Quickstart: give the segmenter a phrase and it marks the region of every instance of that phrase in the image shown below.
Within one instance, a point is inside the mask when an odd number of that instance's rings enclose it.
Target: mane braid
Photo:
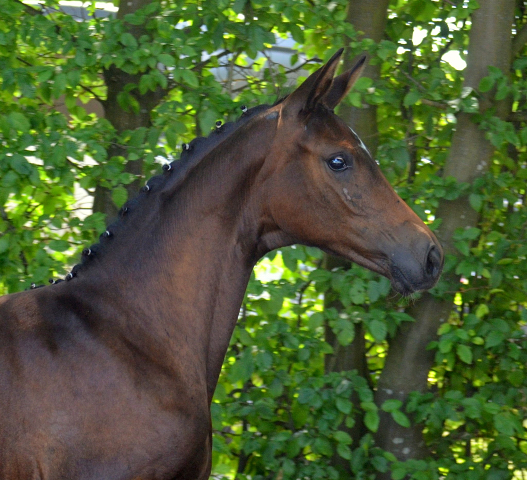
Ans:
[[[117,219],[113,221],[99,237],[99,242],[82,251],[81,263],[75,265],[70,272],[66,275],[65,280],[71,280],[80,272],[86,269],[94,258],[101,257],[106,251],[106,247],[113,236],[117,235],[126,226],[128,217],[142,204],[142,200],[148,195],[169,191],[175,193],[191,172],[205,156],[237,130],[258,114],[272,107],[265,104],[248,109],[242,107],[242,116],[235,121],[224,124],[218,122],[215,129],[206,137],[197,137],[188,144],[183,144],[183,150],[179,159],[165,165],[163,174],[152,177],[134,198],[126,202],[119,211]],[[54,281],[50,278],[50,283],[55,284],[63,280]]]

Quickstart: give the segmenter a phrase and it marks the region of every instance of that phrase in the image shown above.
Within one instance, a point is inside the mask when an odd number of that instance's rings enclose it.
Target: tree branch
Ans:
[[[23,5],[24,8],[26,12],[27,13],[33,16],[43,15],[44,13],[43,11],[35,8],[31,6],[26,4],[19,0],[15,0],[15,2],[20,4]]]
[[[98,101],[103,105],[105,104],[105,100],[100,97],[90,88],[83,85],[79,83],[78,86],[85,91],[91,94]],[[25,60],[18,56],[17,55],[16,59],[27,66],[31,67],[35,66]]]

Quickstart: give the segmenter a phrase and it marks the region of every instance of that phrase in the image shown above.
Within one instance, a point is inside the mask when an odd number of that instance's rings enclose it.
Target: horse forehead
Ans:
[[[320,109],[304,123],[300,123],[302,129],[298,129],[298,123],[295,127],[294,123],[287,125],[285,134],[291,139],[298,134],[300,135],[300,143],[309,144],[314,144],[319,147],[323,146],[328,147],[332,145],[336,148],[340,148],[356,150],[362,150],[366,157],[372,157],[368,149],[354,130],[349,126],[339,117],[331,111],[326,109]],[[270,111],[266,118],[270,117]]]
[[[361,138],[359,136],[352,128],[353,127],[349,127],[349,129],[354,137],[356,141],[362,149],[364,151],[371,157],[371,154],[369,150],[363,142]]]
[[[318,143],[334,143],[343,147],[349,147],[353,149],[360,148],[369,156],[371,156],[369,151],[356,132],[341,119],[337,116],[333,114],[329,114],[314,119],[306,124],[304,129],[307,134],[309,139]]]
[[[303,125],[303,130],[312,138],[316,140],[317,138],[324,139],[335,142],[335,141],[340,142],[349,138],[350,136],[346,124],[341,119],[331,112],[327,111],[328,112],[320,112],[310,117]]]

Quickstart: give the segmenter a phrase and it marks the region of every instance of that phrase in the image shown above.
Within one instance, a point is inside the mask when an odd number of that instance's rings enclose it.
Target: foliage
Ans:
[[[390,341],[411,317],[405,312],[413,300],[396,298],[386,280],[355,266],[350,271],[323,269],[321,252],[301,246],[273,253],[261,262],[251,280],[212,407],[215,478],[339,479],[344,460],[356,479],[373,479],[378,473],[390,471],[393,479],[507,479],[527,473],[527,288],[525,182],[527,177],[526,56],[517,57],[511,74],[491,69],[475,91],[462,90],[463,64],[441,60],[465,56],[475,1],[443,2],[419,0],[392,0],[384,39],[378,44],[358,36],[346,19],[346,0],[331,3],[288,0],[184,1],[150,2],[121,19],[112,17],[73,18],[52,1],[46,2],[47,15],[14,0],[0,0],[0,277],[0,293],[15,292],[65,273],[83,249],[104,227],[104,215],[92,211],[91,200],[98,186],[108,187],[116,204],[125,203],[133,176],[125,170],[126,162],[143,159],[143,174],[146,178],[196,134],[207,134],[217,120],[235,116],[240,105],[272,102],[290,82],[288,75],[317,68],[315,61],[303,65],[304,59],[327,58],[344,40],[353,55],[368,51],[370,63],[380,65],[381,80],[362,79],[347,100],[352,106],[377,105],[380,136],[379,163],[398,192],[433,229],[442,223],[434,214],[439,201],[469,195],[471,207],[480,213],[479,225],[455,232],[455,249],[447,258],[445,279],[432,291],[435,296],[455,294],[455,306],[428,349],[436,354],[427,392],[415,392],[406,405],[394,399],[377,406],[373,396]],[[513,98],[511,120],[499,120],[490,110],[476,119],[496,150],[490,171],[469,186],[441,176],[459,112],[477,113],[482,94],[489,92],[497,99]],[[122,111],[138,114],[141,99],[161,89],[164,97],[150,113],[150,124],[122,132],[92,108],[95,100],[106,106],[108,90],[104,74],[115,67],[139,80],[126,84],[117,99]],[[431,456],[402,462],[375,446],[373,434],[379,429],[379,411],[388,412],[403,428],[416,422],[422,423]],[[364,325],[369,375],[362,377],[356,371],[328,372],[326,365],[337,347],[349,345],[361,332]],[[268,49],[286,38],[293,38],[298,52],[291,65],[276,65],[269,59]],[[343,309],[324,308],[324,294],[330,288],[339,294]],[[126,157],[107,153],[114,144],[124,146]],[[337,336],[337,346],[325,341],[328,328]],[[228,74],[218,81],[218,67]],[[519,10],[517,23],[526,22]]]

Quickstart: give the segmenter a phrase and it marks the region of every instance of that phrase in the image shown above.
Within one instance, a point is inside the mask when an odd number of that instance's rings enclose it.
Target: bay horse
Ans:
[[[266,252],[295,243],[315,246],[389,277],[395,290],[404,294],[433,287],[440,274],[444,254],[435,236],[393,190],[359,138],[333,111],[360,75],[365,60],[343,74],[335,76],[342,49],[291,94],[274,105],[244,109],[239,121],[217,126],[218,131],[185,145],[181,159],[166,165],[163,174],[150,180],[136,199],[121,209],[119,220],[102,235],[99,243],[83,251],[83,261],[60,283],[0,298],[0,480],[203,480],[209,477],[211,466],[211,401],[253,266]]]

